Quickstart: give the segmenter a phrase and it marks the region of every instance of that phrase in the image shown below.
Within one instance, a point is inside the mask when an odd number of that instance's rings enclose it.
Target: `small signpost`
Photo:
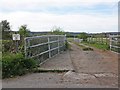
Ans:
[[[16,43],[16,52],[18,52],[18,40],[20,40],[20,34],[13,34],[12,37],[13,39]]]
[[[13,40],[20,40],[20,34],[13,34],[12,38],[13,36]]]

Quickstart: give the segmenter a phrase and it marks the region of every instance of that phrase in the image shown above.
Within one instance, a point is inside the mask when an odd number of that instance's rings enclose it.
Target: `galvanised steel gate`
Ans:
[[[110,50],[115,52],[120,53],[120,35],[109,35],[110,43]]]
[[[25,57],[28,58],[33,58],[35,61],[36,59],[39,64],[44,62],[45,60],[46,62],[46,59],[50,58],[56,55],[57,54],[58,54],[66,49],[66,44],[65,46],[66,40],[66,36],[64,35],[45,35],[43,36],[26,37],[25,40]]]

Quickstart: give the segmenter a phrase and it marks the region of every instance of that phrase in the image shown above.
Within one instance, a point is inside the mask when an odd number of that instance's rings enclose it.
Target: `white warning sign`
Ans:
[[[20,40],[20,34],[14,34],[12,35],[13,39],[14,40]]]

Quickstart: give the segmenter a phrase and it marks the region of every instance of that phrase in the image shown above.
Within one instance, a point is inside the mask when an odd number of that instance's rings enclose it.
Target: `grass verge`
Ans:
[[[109,50],[109,45],[107,44],[93,43],[83,42],[82,43],[88,46],[93,47],[104,50]]]

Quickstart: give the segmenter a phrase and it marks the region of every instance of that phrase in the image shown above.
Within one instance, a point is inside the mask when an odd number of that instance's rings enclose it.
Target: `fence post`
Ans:
[[[50,43],[50,39],[48,35],[48,44],[49,54],[49,58],[51,58],[51,54]]]

